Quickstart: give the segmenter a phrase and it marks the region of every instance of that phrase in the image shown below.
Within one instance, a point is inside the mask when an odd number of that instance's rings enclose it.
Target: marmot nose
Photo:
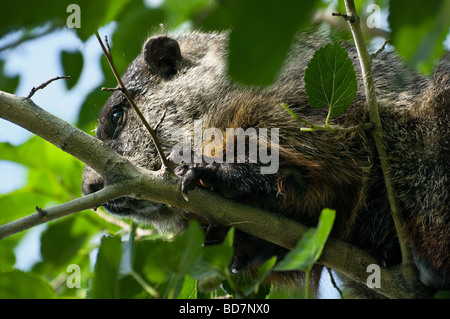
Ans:
[[[88,166],[86,166],[83,173],[82,184],[82,192],[83,196],[85,196],[98,191],[102,189],[104,186],[104,181],[101,175],[100,175]]]
[[[91,183],[83,183],[82,186],[82,192],[83,196],[96,192],[100,190],[104,187],[104,185],[103,181],[97,181],[99,182]]]

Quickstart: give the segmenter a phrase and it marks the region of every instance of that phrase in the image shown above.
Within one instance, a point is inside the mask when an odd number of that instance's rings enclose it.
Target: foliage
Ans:
[[[265,278],[275,265],[276,258],[270,259],[260,267],[256,278],[252,281],[232,275],[227,265],[231,262],[233,230],[222,244],[202,247],[203,233],[197,224],[193,224],[182,234],[172,238],[170,234],[159,235],[155,234],[135,241],[135,234],[148,227],[132,225],[130,230],[105,219],[102,214],[85,211],[48,224],[40,230],[40,260],[24,271],[16,269],[16,257],[21,243],[26,242],[29,233],[25,232],[0,240],[0,298],[214,298],[228,294],[234,297],[293,297],[290,293],[271,289],[263,284]],[[131,0],[107,1],[45,1],[18,0],[3,2],[0,23],[0,38],[13,32],[19,37],[15,42],[0,49],[0,59],[7,59],[9,49],[64,28],[68,16],[67,5],[76,2],[81,8],[82,28],[72,30],[85,43],[98,28],[112,21],[118,25],[111,39],[114,61],[120,73],[139,54],[143,41],[152,32],[160,32],[159,23],[164,22],[166,29],[174,29],[183,25],[206,30],[224,30],[233,27],[230,35],[229,72],[233,79],[248,85],[268,85],[275,78],[286,56],[296,30],[311,24],[311,18],[316,11],[331,5],[334,11],[345,12],[341,0],[337,6],[326,1],[255,1],[165,0],[159,7],[147,6],[143,1]],[[34,138],[16,147],[8,143],[0,143],[0,159],[15,162],[27,168],[27,184],[22,188],[0,196],[0,225],[15,220],[33,212],[36,206],[45,208],[80,196],[82,163],[41,139]],[[393,45],[406,59],[426,72],[431,70],[435,59],[443,53],[442,42],[450,26],[448,0],[431,0],[426,2],[420,1],[405,7],[398,1],[390,1],[389,20]],[[295,266],[306,271],[318,257],[326,239],[325,232],[320,226],[316,231],[312,230],[276,269],[288,268],[289,260],[296,260],[309,251],[307,266]],[[77,126],[90,132],[95,126],[98,113],[108,95],[95,87],[86,97],[80,109]],[[67,88],[72,90],[79,81],[85,58],[79,51],[61,53],[59,63],[66,74],[72,76]],[[9,77],[4,74],[4,61],[0,60],[0,90],[14,92],[20,83],[19,76]],[[70,288],[66,280],[71,276],[68,265],[78,265],[80,269],[80,288]],[[101,86],[112,87],[116,84],[104,59],[102,65],[104,80]],[[327,104],[334,115],[340,112],[341,106]],[[364,8],[369,1],[356,1],[357,8]],[[374,2],[387,9],[387,0]],[[321,220],[321,225],[327,225],[333,218]],[[362,17],[366,17],[367,12],[360,10]]]
[[[444,51],[442,43],[448,34],[450,26],[450,2],[445,0],[435,0],[427,1],[426,5],[422,2],[418,0],[408,1],[408,6],[404,6],[400,1],[392,1],[390,8],[389,22],[392,28],[392,41],[399,53],[403,55],[410,62],[417,65],[422,72],[431,73],[434,61],[442,55]],[[418,39],[413,41],[410,39]]]
[[[314,3],[313,1],[292,1],[288,0],[268,1],[262,6],[259,0],[239,1],[232,7],[234,20],[229,43],[230,55],[229,73],[232,78],[242,83],[255,85],[267,85],[273,82],[285,59],[293,37],[300,25],[305,26]],[[248,18],[252,16],[257,18],[249,23]],[[277,24],[277,29],[273,27]],[[277,49],[273,50],[274,45]]]
[[[335,211],[330,209],[322,210],[317,228],[312,228],[308,230],[298,242],[294,249],[288,253],[284,259],[275,268],[275,270],[279,271],[300,270],[306,272],[305,296],[309,297],[309,291],[308,287],[309,283],[309,276],[313,266],[322,253],[323,248],[329,235],[331,232],[335,218]]]
[[[336,41],[335,43],[326,45],[315,52],[309,63],[305,71],[305,90],[308,96],[309,104],[314,108],[329,107],[331,115],[338,115],[343,112],[348,107],[355,97],[357,89],[357,82],[356,73],[351,61],[348,57],[347,51],[340,46]]]

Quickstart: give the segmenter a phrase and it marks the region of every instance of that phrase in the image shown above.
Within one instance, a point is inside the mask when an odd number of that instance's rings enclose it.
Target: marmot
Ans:
[[[227,75],[227,33],[190,32],[172,36],[160,35],[149,38],[144,45],[142,52],[126,70],[123,81],[151,126],[160,122],[156,133],[167,155],[180,140],[180,136],[192,136],[195,121],[201,120],[202,128],[217,128],[223,132],[228,128],[278,128],[279,169],[273,174],[261,174],[262,162],[252,163],[240,163],[235,161],[182,163],[176,169],[185,189],[206,185],[224,196],[280,214],[309,226],[315,226],[322,208],[336,209],[336,219],[332,235],[362,248],[380,260],[385,266],[400,262],[400,254],[381,169],[371,135],[364,132],[300,132],[301,125],[280,105],[284,102],[303,119],[319,124],[324,122],[327,110],[309,107],[303,81],[304,71],[315,50],[326,43],[322,37],[305,33],[298,33],[286,61],[275,82],[267,88],[249,87],[233,83]],[[427,286],[438,289],[450,287],[450,171],[449,167],[450,113],[450,65],[448,57],[438,65],[432,77],[421,76],[406,66],[394,53],[383,51],[373,62],[374,78],[388,155],[405,225],[403,231],[414,256],[421,280]],[[121,93],[115,91],[103,107],[95,136],[135,164],[151,170],[159,170],[161,163],[148,133]],[[111,214],[136,218],[162,228],[183,229],[192,215],[187,212],[158,203],[125,197],[103,204]],[[232,267],[234,271],[246,270],[274,255],[282,257],[286,250],[238,231],[235,240],[235,254]],[[349,127],[368,122],[361,74],[355,50],[346,46],[359,78],[359,88],[355,99],[346,112],[330,120],[330,125]],[[83,195],[103,188],[103,178],[87,166],[83,175]],[[208,241],[222,240],[225,231],[218,226],[206,236]]]

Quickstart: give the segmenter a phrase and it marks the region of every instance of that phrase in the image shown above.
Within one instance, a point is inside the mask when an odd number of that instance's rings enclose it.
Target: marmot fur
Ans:
[[[176,169],[186,189],[201,185],[208,186],[226,197],[272,211],[310,226],[315,226],[322,208],[334,208],[337,213],[332,235],[362,248],[380,260],[385,266],[400,262],[398,242],[391,214],[382,173],[371,134],[363,131],[340,133],[319,131],[300,133],[301,126],[280,104],[285,103],[299,116],[312,123],[323,124],[327,110],[310,108],[303,83],[304,70],[315,50],[326,43],[324,39],[305,33],[298,34],[287,59],[275,83],[267,88],[252,88],[232,83],[227,76],[227,34],[191,32],[172,36],[155,36],[147,40],[141,53],[124,73],[123,81],[150,124],[155,125],[165,115],[157,130],[158,137],[168,156],[182,136],[192,136],[195,120],[201,120],[203,129],[213,127],[225,132],[227,128],[279,128],[279,166],[276,174],[260,174],[261,163],[183,163]],[[403,232],[414,257],[422,282],[427,286],[438,289],[450,287],[450,169],[449,165],[450,115],[450,65],[448,57],[438,64],[432,77],[419,75],[402,63],[395,53],[382,51],[373,62],[374,78],[391,171],[405,224]],[[120,92],[115,92],[103,107],[95,135],[135,164],[151,170],[159,169],[161,164],[150,136]],[[162,228],[183,229],[192,215],[187,212],[158,203],[124,197],[107,203],[103,206],[113,214],[136,218]],[[235,255],[232,267],[235,271],[248,269],[275,254],[281,257],[287,252],[283,249],[238,231],[235,241]],[[361,73],[355,50],[350,45],[347,49],[360,81],[356,98],[345,113],[331,119],[330,125],[349,127],[368,122]],[[87,194],[104,187],[102,178],[87,166],[83,176],[83,193]],[[226,231],[218,226],[210,228],[207,241],[222,240]]]

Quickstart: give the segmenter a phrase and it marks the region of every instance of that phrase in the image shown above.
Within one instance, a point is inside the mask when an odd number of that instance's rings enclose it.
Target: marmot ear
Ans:
[[[181,51],[178,42],[175,40],[166,36],[160,36],[156,37],[153,37],[147,40],[143,47],[143,56],[151,71],[164,78],[169,78],[176,74],[177,70],[177,62],[182,60]]]

